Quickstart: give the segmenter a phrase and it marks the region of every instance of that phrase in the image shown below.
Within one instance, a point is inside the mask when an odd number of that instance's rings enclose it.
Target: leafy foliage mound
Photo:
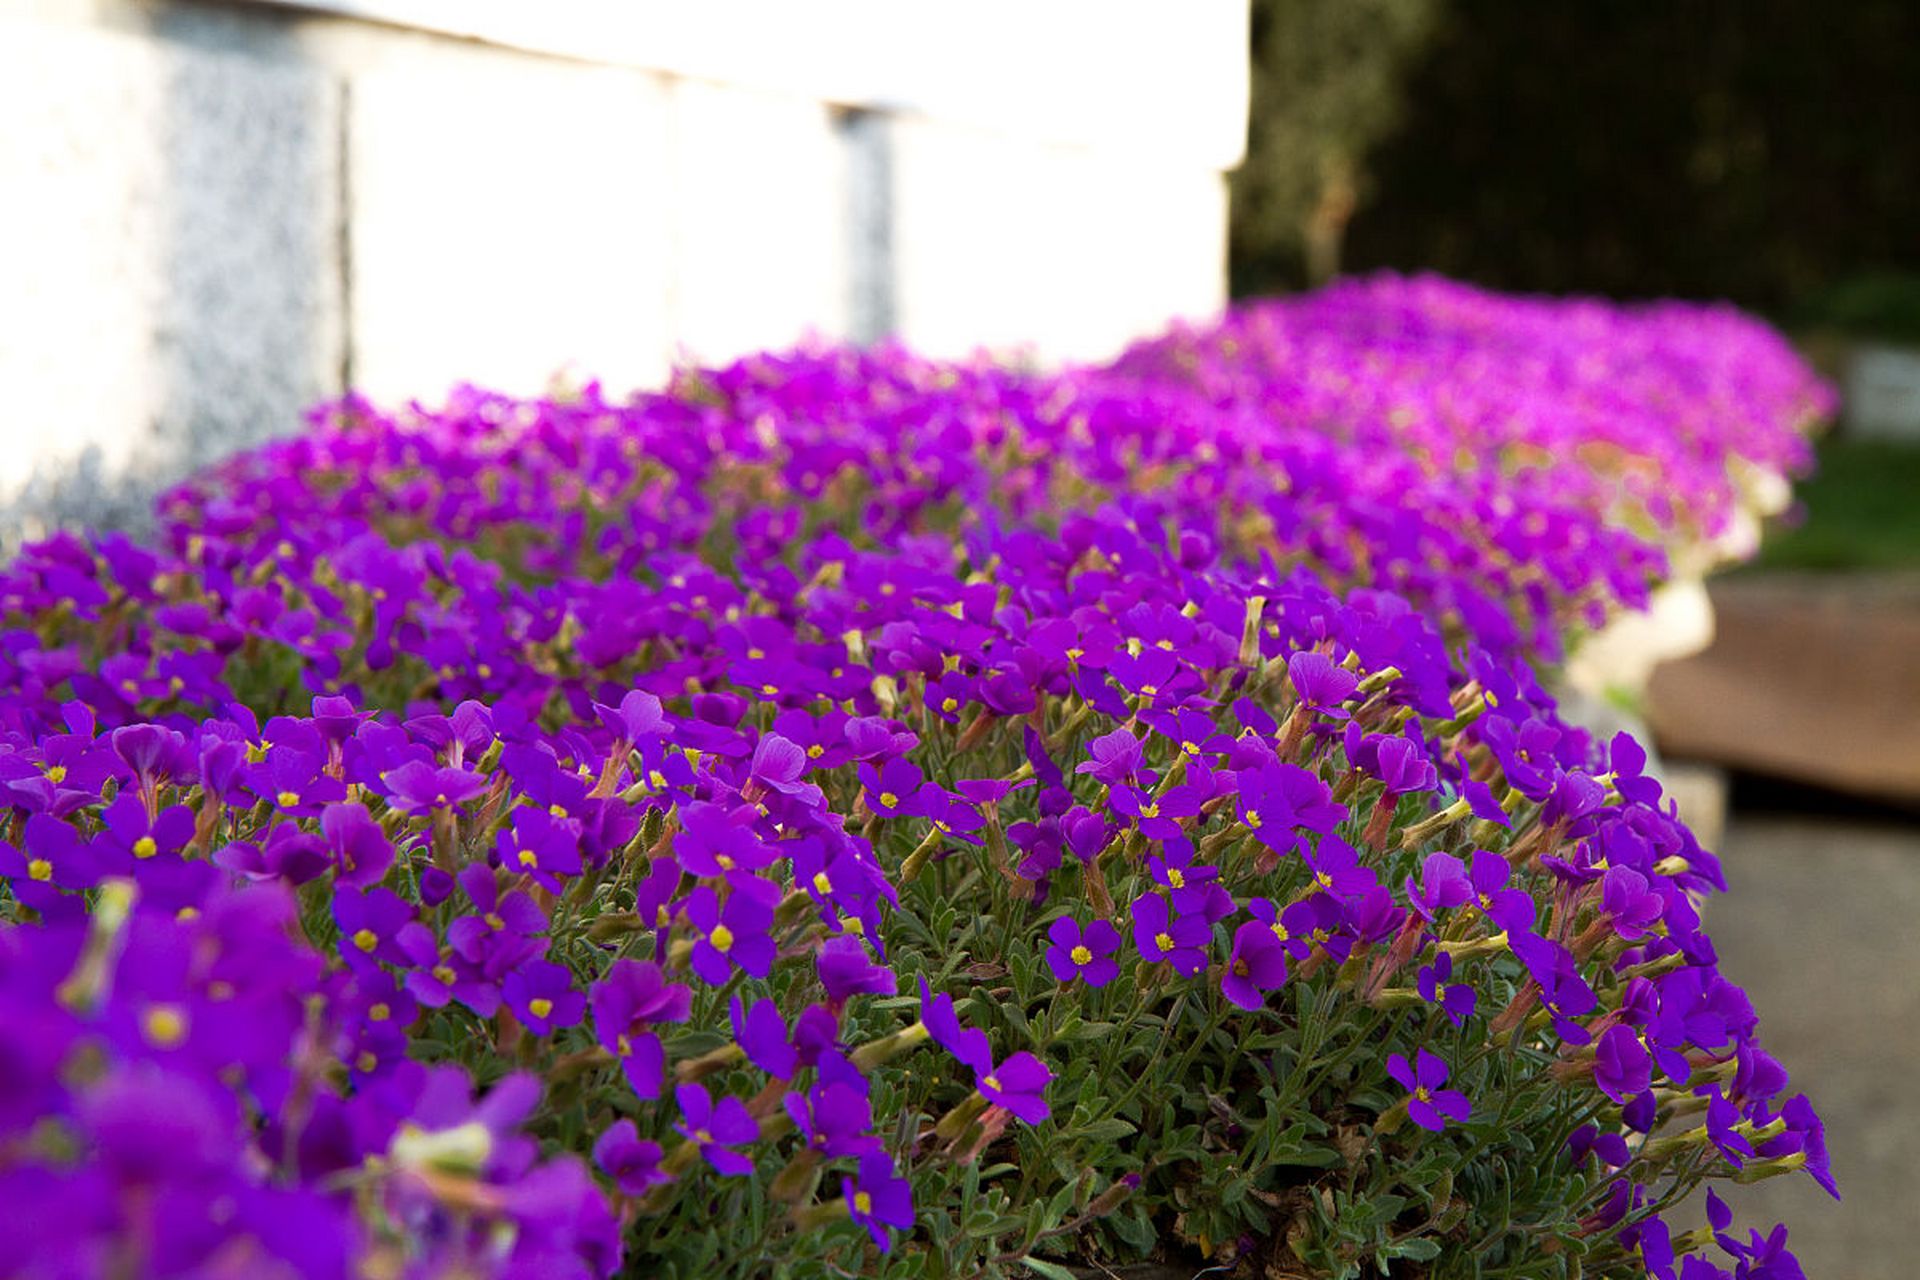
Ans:
[[[1665,561],[1649,530],[1622,530],[1583,463],[1444,471],[1410,419],[1381,437],[1210,390],[1191,359],[1043,375],[931,362],[889,348],[758,356],[618,405],[595,389],[529,402],[463,389],[440,411],[328,406],[305,435],[232,460],[163,499],[160,540],[63,536],[29,547],[1,577],[6,842],[0,845],[0,1270],[19,1275],[1065,1275],[1068,1264],[1164,1255],[1266,1275],[1797,1276],[1783,1232],[1737,1238],[1716,1199],[1711,1230],[1676,1235],[1662,1217],[1705,1181],[1805,1171],[1832,1189],[1819,1119],[1756,1040],[1757,1014],[1717,966],[1697,905],[1724,882],[1625,736],[1603,744],[1559,719],[1534,667],[1591,618],[1641,600]],[[1759,348],[1751,375],[1799,387],[1745,430],[1785,457],[1821,389]],[[1695,432],[1677,465],[1725,474],[1730,456]]]

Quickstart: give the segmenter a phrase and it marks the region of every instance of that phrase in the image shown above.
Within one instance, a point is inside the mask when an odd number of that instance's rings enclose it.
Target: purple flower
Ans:
[[[381,827],[362,805],[355,803],[336,803],[326,806],[321,815],[321,828],[335,868],[335,883],[364,889],[379,883],[394,862],[394,852]]]
[[[1476,902],[1484,913],[1500,928],[1510,933],[1532,932],[1537,913],[1537,904],[1531,895],[1522,890],[1505,888],[1511,873],[1511,867],[1502,855],[1486,850],[1476,850],[1472,856],[1470,878]]]
[[[618,709],[596,703],[594,708],[602,723],[622,743],[630,745],[658,737],[666,726],[666,719],[660,699],[651,693],[636,689],[624,694]]]
[[[915,1221],[910,1182],[894,1175],[892,1159],[883,1152],[862,1155],[856,1177],[842,1179],[843,1194],[851,1220],[866,1228],[875,1245],[884,1252],[890,1249],[889,1226],[903,1231],[912,1230]]]
[[[599,1043],[618,1060],[636,1095],[646,1100],[658,1096],[664,1073],[664,1051],[659,1038],[649,1030],[649,1024],[685,1021],[691,1009],[692,989],[667,982],[658,965],[647,961],[616,959],[606,976],[592,986],[590,994],[594,1026]]]
[[[1074,918],[1064,916],[1055,920],[1048,930],[1049,946],[1045,956],[1056,978],[1064,984],[1079,978],[1096,988],[1104,986],[1118,974],[1118,963],[1113,957],[1120,944],[1120,934],[1109,921],[1096,919],[1083,929]]]
[[[263,763],[246,769],[244,775],[246,787],[263,801],[280,812],[300,818],[318,818],[325,805],[345,799],[346,789],[340,781],[322,772],[324,762],[319,757],[289,746],[270,747]]]
[[[820,804],[822,797],[819,788],[800,780],[810,764],[805,749],[784,737],[770,733],[763,736],[756,745],[750,767],[750,781],[772,791],[797,798],[808,804]]]
[[[778,855],[778,850],[760,839],[753,831],[752,824],[759,814],[752,806],[743,806],[732,812],[722,806],[706,802],[696,801],[682,805],[678,811],[682,829],[673,842],[673,854],[683,868],[697,877],[709,878],[722,876],[738,870],[754,871],[771,864]]]
[[[1464,905],[1475,898],[1474,889],[1465,864],[1457,857],[1447,852],[1435,852],[1428,855],[1422,864],[1421,883],[1417,889],[1412,875],[1407,877],[1405,886],[1409,903],[1426,919],[1431,921],[1439,911]]]
[[[1449,1119],[1457,1123],[1467,1120],[1471,1111],[1467,1097],[1458,1091],[1442,1088],[1450,1074],[1445,1061],[1421,1047],[1416,1054],[1416,1065],[1410,1065],[1404,1055],[1396,1053],[1389,1055],[1388,1070],[1391,1077],[1409,1091],[1408,1115],[1415,1123],[1432,1132],[1441,1132]]]
[[[544,1036],[557,1029],[572,1026],[581,1021],[586,1009],[586,997],[574,988],[572,972],[564,966],[543,960],[530,960],[522,964],[506,976],[502,989],[502,997],[522,1023],[535,1034]]]
[[[501,895],[496,870],[484,863],[474,863],[459,872],[458,881],[478,914],[460,915],[447,927],[447,939],[454,951],[469,961],[483,964],[496,949],[542,933],[548,926],[547,916],[528,894],[518,890]]]
[[[125,791],[101,813],[104,829],[95,841],[99,848],[117,850],[125,858],[114,858],[120,865],[178,853],[193,837],[195,822],[194,811],[183,805],[170,805],[149,822],[147,808],[140,796],[131,791]]]
[[[1183,834],[1178,819],[1197,815],[1208,797],[1200,788],[1192,785],[1175,786],[1160,794],[1151,794],[1123,784],[1112,788],[1111,803],[1115,811],[1135,819],[1141,832],[1150,838],[1163,841],[1179,839]]]
[[[790,1080],[798,1065],[798,1055],[788,1038],[787,1027],[775,1001],[769,998],[757,1000],[748,1008],[738,994],[730,999],[729,1012],[735,1040],[749,1061],[766,1073],[781,1080]]]
[[[1616,1023],[1602,1034],[1596,1046],[1595,1079],[1600,1090],[1616,1103],[1624,1104],[1631,1098],[1647,1091],[1651,1083],[1651,1058],[1639,1036],[1631,1027]]]
[[[767,881],[752,879],[737,885],[723,905],[712,886],[700,885],[687,899],[684,913],[697,931],[690,960],[695,973],[712,986],[724,985],[736,966],[758,979],[769,975],[776,949],[769,933],[775,909],[767,895],[748,886],[774,889]]]
[[[501,864],[513,872],[530,874],[542,887],[553,893],[561,892],[565,886],[562,878],[579,874],[582,868],[579,824],[542,809],[522,807],[513,811],[511,826],[496,836],[496,848]]]
[[[374,960],[405,966],[410,961],[401,941],[401,929],[414,920],[414,907],[391,890],[375,888],[368,891],[342,890],[335,893],[332,911],[339,930],[339,953],[351,964],[359,965]]]
[[[1340,705],[1353,695],[1359,685],[1359,676],[1334,663],[1330,657],[1317,651],[1308,650],[1294,653],[1287,660],[1288,672],[1298,697],[1311,710],[1333,719],[1346,719],[1349,715]]]
[[[837,1007],[855,994],[894,995],[898,988],[898,978],[891,968],[872,963],[863,944],[852,935],[837,935],[823,943],[815,956],[816,971],[830,1001]]]
[[[1469,984],[1452,982],[1453,960],[1451,954],[1442,951],[1437,953],[1433,962],[1418,971],[1418,989],[1422,998],[1431,1003],[1438,1003],[1457,1029],[1476,1010],[1477,996],[1475,991]]]
[[[1625,866],[1612,866],[1607,870],[1601,881],[1602,909],[1612,920],[1615,934],[1630,941],[1643,937],[1651,926],[1659,921],[1665,909],[1665,899],[1641,873]]]
[[[885,761],[878,769],[868,763],[863,763],[857,768],[864,787],[864,802],[873,813],[887,817],[910,816],[922,812],[918,800],[925,780],[918,767],[902,757]]]
[[[1717,1085],[1710,1087],[1706,1123],[1709,1140],[1734,1169],[1742,1169],[1747,1160],[1754,1158],[1755,1152],[1750,1142],[1734,1128],[1743,1118],[1738,1107],[1724,1096]]]
[[[716,1104],[705,1088],[696,1082],[676,1086],[675,1097],[682,1117],[673,1127],[684,1137],[696,1144],[701,1154],[716,1171],[724,1175],[746,1175],[753,1171],[753,1159],[731,1148],[754,1143],[759,1137],[759,1127],[743,1102],[730,1095],[723,1095]]]
[[[608,1174],[623,1193],[632,1196],[642,1195],[653,1186],[670,1181],[672,1177],[660,1169],[663,1151],[657,1142],[639,1139],[633,1120],[621,1119],[604,1131],[594,1145],[593,1156],[595,1163]]]
[[[991,1046],[985,1033],[975,1028],[964,1028],[960,1025],[952,996],[945,993],[933,994],[924,976],[919,979],[922,1006],[921,1018],[933,1040],[978,1074],[986,1073],[992,1066]]]
[[[1226,969],[1222,977],[1222,991],[1229,1001],[1244,1009],[1258,1009],[1265,1003],[1265,994],[1280,987],[1287,979],[1287,950],[1267,924],[1257,921],[1246,921],[1236,929]]]
[[[1089,775],[1110,786],[1132,783],[1144,766],[1144,744],[1130,731],[1123,728],[1093,739],[1088,744],[1090,759],[1077,765],[1074,772]]]
[[[809,1146],[830,1159],[864,1154],[881,1150],[880,1138],[871,1133],[872,1113],[870,1100],[860,1088],[842,1081],[816,1083],[805,1095],[789,1092],[782,1097],[783,1105]]]
[[[486,778],[459,768],[433,766],[425,761],[413,760],[400,765],[380,775],[394,809],[407,813],[455,808],[485,791],[489,784]]]
[[[1148,963],[1168,963],[1180,976],[1193,976],[1207,967],[1206,950],[1212,933],[1204,920],[1193,916],[1173,916],[1166,900],[1154,892],[1137,897],[1131,904],[1132,935],[1139,956]]]
[[[1043,1093],[1052,1078],[1052,1071],[1031,1053],[1021,1051],[1014,1054],[990,1070],[979,1074],[976,1084],[981,1094],[991,1102],[1004,1107],[1027,1124],[1040,1124],[1048,1118],[1050,1110]]]

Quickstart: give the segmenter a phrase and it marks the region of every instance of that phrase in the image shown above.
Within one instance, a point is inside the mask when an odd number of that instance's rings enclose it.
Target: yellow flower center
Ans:
[[[283,790],[278,793],[276,797],[277,804],[283,808],[290,808],[299,804],[301,798],[298,792],[293,790]]]
[[[537,997],[530,1000],[528,1004],[529,1011],[536,1019],[546,1019],[553,1012],[553,1003],[550,999],[543,997]]]
[[[714,1139],[710,1131],[704,1128],[694,1130],[694,1139],[698,1145],[708,1145],[713,1143]]]
[[[1084,966],[1090,963],[1093,958],[1093,953],[1084,945],[1075,945],[1070,952],[1070,958],[1075,965]]]
[[[449,966],[443,964],[433,967],[432,974],[436,981],[445,986],[452,985],[457,976],[454,970]]]
[[[872,1213],[872,1202],[870,1194],[865,1191],[859,1191],[854,1194],[853,1204],[855,1212],[864,1216]]]
[[[147,859],[156,856],[158,851],[157,842],[150,836],[143,836],[134,842],[132,850],[136,858]]]
[[[1183,750],[1190,756],[1197,756],[1200,752],[1201,748],[1199,743],[1189,741],[1183,743]]]
[[[1257,809],[1248,808],[1245,814],[1246,825],[1251,829],[1257,830],[1262,826],[1263,818]]]
[[[522,849],[517,856],[517,860],[524,868],[537,869],[538,865],[537,853],[530,849]]]
[[[807,754],[810,759],[818,759],[824,755],[825,747],[820,744],[816,743],[811,745],[807,749]]]
[[[370,929],[363,928],[352,934],[352,940],[355,946],[364,952],[370,953],[379,945],[378,935]]]
[[[389,1005],[383,1002],[374,1004],[369,1010],[369,1020],[375,1022],[386,1022],[391,1016],[391,1010]]]
[[[1289,930],[1277,920],[1270,927],[1271,931],[1277,939],[1283,942],[1288,941],[1290,937]]]
[[[46,770],[46,776],[49,781],[57,785],[63,781],[67,775],[67,768],[62,765],[53,765]]]
[[[889,791],[883,791],[880,796],[880,800],[883,807],[891,809],[898,806],[899,798],[896,793]]]
[[[33,881],[46,882],[51,879],[53,870],[51,862],[45,859],[38,858],[28,861],[28,875]]]
[[[951,714],[957,710],[959,704],[956,698],[949,696],[943,699],[941,705],[942,711],[946,713]]]
[[[379,1060],[376,1054],[370,1050],[360,1052],[355,1063],[358,1070],[364,1074],[372,1072],[378,1064]]]
[[[1177,889],[1184,888],[1185,880],[1183,872],[1178,868],[1168,868],[1168,881],[1170,886]]]
[[[832,886],[827,872],[823,870],[815,873],[812,883],[816,891],[823,895],[831,893]]]
[[[151,1044],[163,1049],[176,1047],[185,1039],[187,1032],[187,1021],[184,1011],[175,1005],[162,1005],[151,1006],[145,1013],[142,1020],[142,1031]]]
[[[567,809],[561,805],[557,803],[550,805],[548,811],[551,816],[558,818],[567,818],[569,815]]]
[[[1174,947],[1174,941],[1167,932],[1162,931],[1155,936],[1155,944],[1161,952],[1170,952]]]
[[[630,1056],[632,1052],[632,1045],[629,1037],[623,1034],[617,1037],[616,1046],[618,1056],[624,1058]]]
[[[492,929],[499,930],[505,928],[505,923],[502,917],[494,912],[488,912],[483,917],[484,922]]]
[[[716,924],[710,933],[709,938],[710,944],[717,950],[723,953],[729,952],[735,941],[733,932],[724,924]]]
[[[1151,802],[1141,806],[1140,815],[1142,818],[1153,819],[1159,817],[1159,807],[1157,802]]]
[[[995,1075],[989,1074],[981,1078],[981,1083],[984,1089],[999,1091],[1002,1086]]]
[[[1421,1102],[1430,1102],[1432,1096],[1429,1090],[1424,1086],[1418,1086],[1414,1092],[1414,1098]]]
[[[1141,686],[1141,694],[1150,698],[1157,695],[1158,691],[1157,685],[1149,683]]]
[[[734,868],[736,864],[735,860],[728,854],[721,853],[716,855],[715,861],[722,870],[730,870]]]

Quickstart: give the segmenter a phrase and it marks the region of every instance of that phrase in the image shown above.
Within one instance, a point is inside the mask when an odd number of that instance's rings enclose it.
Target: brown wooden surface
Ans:
[[[1661,751],[1869,796],[1920,801],[1920,577],[1876,575],[1781,575],[1733,578],[1711,584],[1717,636],[1706,653],[1656,668],[1648,693],[1648,717]]]

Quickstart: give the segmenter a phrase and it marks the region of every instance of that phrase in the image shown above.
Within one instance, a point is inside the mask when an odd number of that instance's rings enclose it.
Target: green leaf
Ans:
[[[1027,1255],[1018,1260],[1022,1264],[1046,1280],[1080,1280],[1075,1274],[1063,1266]]]
[[[1107,1118],[1087,1125],[1073,1131],[1069,1136],[1096,1142],[1111,1142],[1123,1139],[1137,1132],[1136,1127],[1123,1119],[1115,1118]]]

